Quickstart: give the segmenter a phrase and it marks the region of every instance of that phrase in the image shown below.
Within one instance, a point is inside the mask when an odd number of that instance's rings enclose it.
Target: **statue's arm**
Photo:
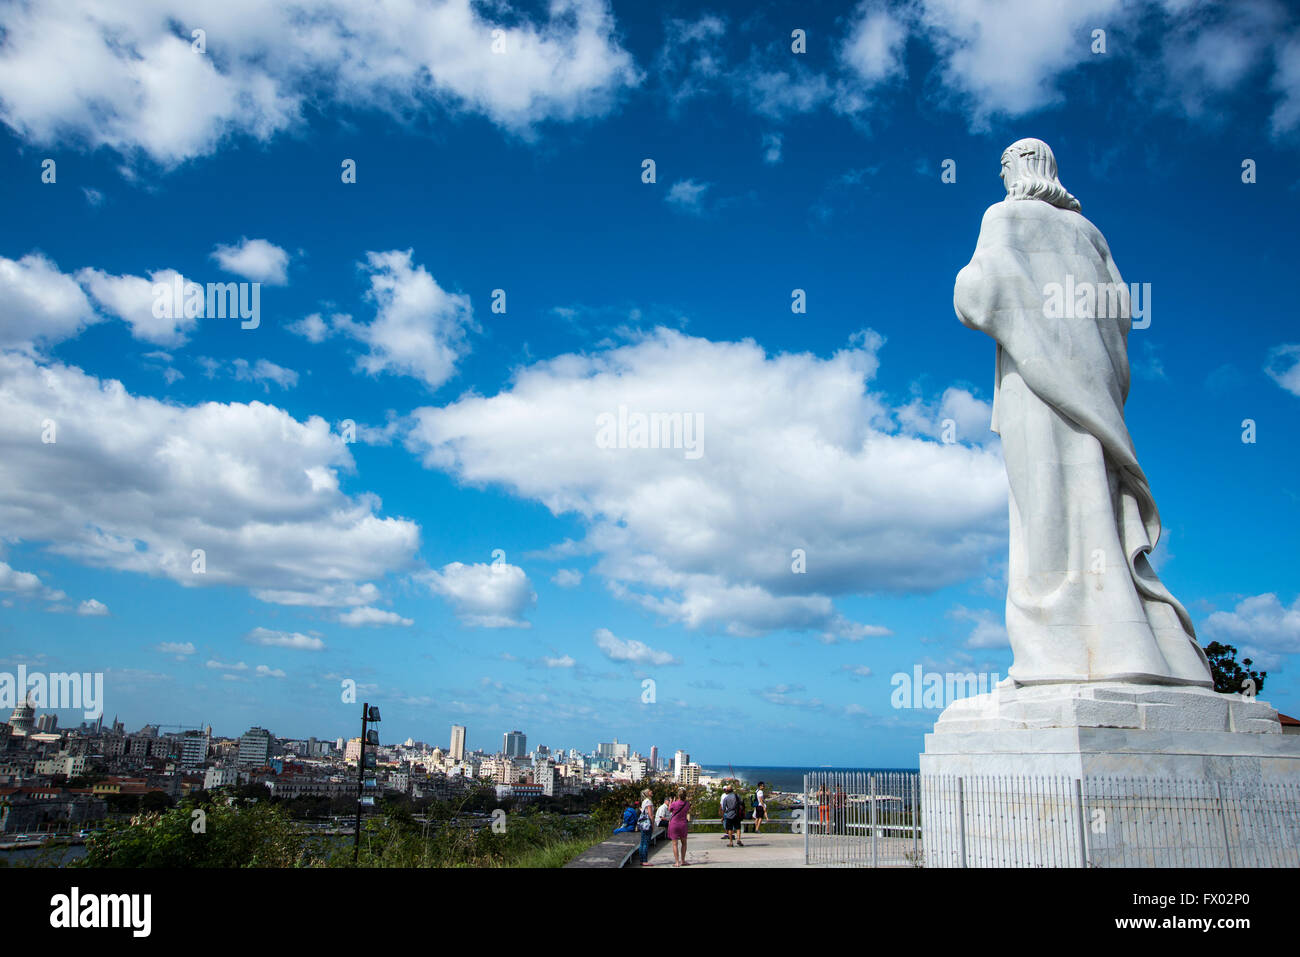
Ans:
[[[1003,202],[989,208],[984,215],[975,252],[970,262],[958,272],[954,289],[954,308],[958,318],[966,326],[992,335],[991,327],[997,284],[985,274],[991,258],[996,256],[999,246],[1005,243],[1007,232],[1006,218],[1008,211]]]

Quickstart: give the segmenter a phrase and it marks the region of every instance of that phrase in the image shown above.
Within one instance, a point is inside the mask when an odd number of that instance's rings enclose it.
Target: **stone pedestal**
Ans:
[[[1197,688],[1114,683],[1019,686],[1008,680],[989,693],[959,700],[942,713],[920,759],[927,866],[1109,866],[1215,866],[1277,863],[1300,867],[1300,736],[1282,735],[1276,712],[1264,702]]]

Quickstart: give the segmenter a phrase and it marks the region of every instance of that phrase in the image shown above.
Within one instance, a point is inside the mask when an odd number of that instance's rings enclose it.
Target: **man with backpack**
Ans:
[[[730,784],[726,784],[720,803],[720,808],[723,820],[723,828],[729,846],[744,846],[743,841],[739,840],[743,817],[743,803]]]

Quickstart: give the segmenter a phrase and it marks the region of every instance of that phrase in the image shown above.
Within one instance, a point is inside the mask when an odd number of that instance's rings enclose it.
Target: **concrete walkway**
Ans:
[[[766,831],[757,835],[746,833],[743,847],[729,847],[718,833],[692,833],[688,838],[686,859],[688,867],[725,868],[747,867],[762,868],[804,867],[804,835]],[[652,850],[649,860],[655,870],[673,868],[672,842],[664,838]],[[641,867],[635,854],[626,867],[636,869]]]

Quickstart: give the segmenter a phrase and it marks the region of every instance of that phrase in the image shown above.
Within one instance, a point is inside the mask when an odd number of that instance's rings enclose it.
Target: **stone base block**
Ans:
[[[1277,712],[1263,701],[1238,695],[1220,694],[1205,688],[1113,683],[1038,685],[1020,686],[1007,679],[991,692],[955,700],[940,716],[934,733],[1076,727],[1281,734]]]
[[[923,834],[929,866],[1300,866],[1300,736],[1282,734],[1275,711],[1264,702],[1192,688],[1116,684],[1021,686],[1005,683],[992,692],[957,701],[942,713],[920,756],[923,793]]]

